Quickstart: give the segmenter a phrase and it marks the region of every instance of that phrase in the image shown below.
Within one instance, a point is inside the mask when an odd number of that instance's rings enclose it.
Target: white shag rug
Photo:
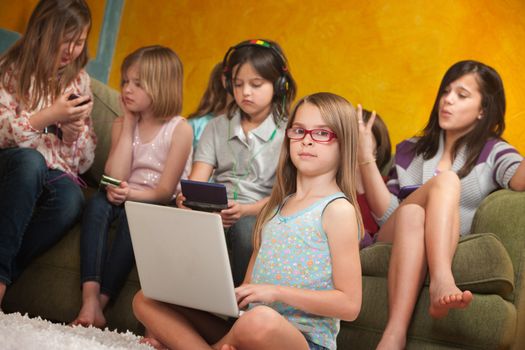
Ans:
[[[23,316],[19,313],[5,314],[0,311],[0,349],[5,350],[103,350],[151,350],[152,348],[145,344],[139,344],[139,337],[130,332],[123,333],[107,330],[101,330],[93,327],[87,328],[78,326],[72,327],[61,324],[55,324],[40,318],[30,318],[25,315]]]

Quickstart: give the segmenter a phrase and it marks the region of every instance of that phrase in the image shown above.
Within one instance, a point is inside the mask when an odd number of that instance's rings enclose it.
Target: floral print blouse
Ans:
[[[0,83],[0,149],[15,147],[33,148],[39,151],[45,158],[48,168],[61,170],[67,173],[74,175],[87,171],[93,162],[96,143],[96,136],[93,129],[91,116],[86,119],[84,127],[77,140],[71,144],[64,143],[53,133],[45,133],[32,127],[30,120],[34,114],[51,105],[51,101],[41,101],[36,109],[29,109],[18,97],[15,91],[16,81],[13,77],[7,87]],[[85,70],[81,70],[76,79],[66,87],[64,93],[74,93],[78,95],[92,95],[90,88],[90,78]]]

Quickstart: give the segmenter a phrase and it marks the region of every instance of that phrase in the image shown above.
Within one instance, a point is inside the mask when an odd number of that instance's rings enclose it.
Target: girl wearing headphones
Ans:
[[[229,199],[228,208],[221,211],[222,223],[227,230],[228,241],[232,252],[231,261],[235,286],[242,283],[253,250],[252,233],[256,216],[267,201],[274,183],[279,151],[285,134],[286,120],[288,116],[290,104],[296,94],[296,86],[289,70],[287,60],[278,44],[267,40],[251,40],[242,42],[228,50],[223,61],[226,89],[235,98],[228,107],[225,115],[212,119],[206,127],[199,142],[199,146],[195,154],[190,180],[207,181],[211,178],[216,183],[221,183],[226,186]],[[180,194],[177,198],[177,206],[183,207],[184,197]]]

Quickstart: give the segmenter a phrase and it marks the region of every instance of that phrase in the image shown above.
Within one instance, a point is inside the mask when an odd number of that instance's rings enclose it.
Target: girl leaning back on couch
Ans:
[[[401,349],[405,347],[407,330],[428,267],[430,279],[430,315],[435,318],[445,317],[451,308],[467,308],[473,298],[471,291],[461,291],[456,285],[451,269],[452,261],[460,235],[468,234],[475,211],[483,199],[490,193],[499,188],[509,188],[520,191],[525,190],[525,164],[521,155],[510,145],[500,138],[504,130],[505,96],[501,78],[493,68],[477,61],[462,61],[451,66],[444,76],[427,125],[421,137],[407,140],[397,146],[394,166],[386,186],[373,159],[373,146],[371,128],[373,118],[366,124],[360,119],[360,167],[368,202],[381,227],[377,235],[379,241],[393,243],[388,278],[389,294],[389,318],[378,349]],[[420,186],[401,203],[403,187]]]

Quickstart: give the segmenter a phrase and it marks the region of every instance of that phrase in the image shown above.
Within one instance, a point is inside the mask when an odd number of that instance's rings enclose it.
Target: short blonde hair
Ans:
[[[143,88],[152,100],[152,110],[154,115],[159,118],[168,119],[174,116],[180,115],[182,110],[182,95],[183,73],[182,63],[176,53],[169,48],[156,45],[139,48],[125,58],[122,64],[121,71],[121,77],[125,77],[129,68],[136,63],[138,64],[139,76],[140,82]]]

